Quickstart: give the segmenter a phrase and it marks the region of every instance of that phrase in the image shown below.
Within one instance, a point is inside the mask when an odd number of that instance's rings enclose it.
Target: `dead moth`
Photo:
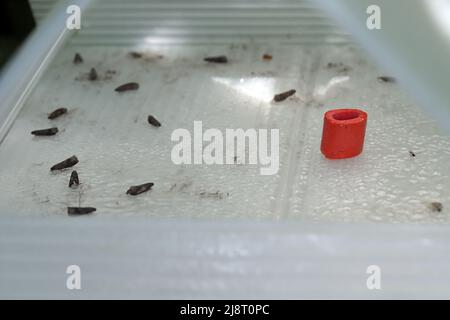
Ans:
[[[79,161],[75,155],[71,157],[59,163],[58,163],[51,167],[50,171],[60,170],[71,167],[77,164]]]
[[[75,64],[79,64],[83,63],[83,59],[81,55],[78,53],[76,53],[74,57],[73,62]]]
[[[69,181],[69,187],[74,188],[78,187],[79,185],[79,179],[77,171],[73,170],[75,171],[72,171]]]
[[[387,76],[380,76],[377,78],[380,82],[389,83],[395,83],[396,81],[397,80],[393,77]]]
[[[75,216],[82,215],[86,215],[96,211],[96,208],[92,207],[67,207],[67,212],[69,216]]]
[[[162,126],[161,125],[161,124],[154,116],[150,115],[149,115],[147,120],[149,121],[147,122],[153,126],[158,127]]]
[[[211,63],[227,63],[228,61],[227,57],[223,55],[219,56],[204,57],[204,61]]]
[[[143,54],[139,52],[133,51],[129,53],[129,56],[135,59],[139,59],[142,58]]]
[[[62,115],[67,113],[67,108],[59,108],[53,111],[48,115],[48,119],[52,120],[53,119],[60,117]]]
[[[98,76],[97,72],[95,68],[91,68],[91,69],[89,73],[88,79],[91,81],[94,81],[98,80]]]
[[[274,101],[278,102],[283,101],[289,97],[295,94],[296,92],[296,90],[292,89],[291,90],[278,94],[277,93],[274,97]]]
[[[58,132],[58,128],[56,127],[52,127],[52,128],[36,130],[32,131],[31,134],[37,136],[49,136],[54,135]]]
[[[116,92],[123,92],[133,90],[138,90],[139,88],[139,84],[135,82],[129,82],[131,83],[127,83],[120,86],[115,89]]]
[[[138,195],[147,191],[151,189],[154,184],[154,183],[149,182],[151,183],[147,183],[135,186],[131,186],[127,191],[126,194],[133,195]]]

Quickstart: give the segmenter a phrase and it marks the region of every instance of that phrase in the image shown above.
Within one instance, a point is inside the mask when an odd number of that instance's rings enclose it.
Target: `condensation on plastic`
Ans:
[[[361,52],[351,46],[326,44],[330,30],[323,27],[326,20],[314,18],[317,14],[307,2],[264,2],[264,10],[258,11],[253,3],[193,2],[189,8],[173,1],[167,3],[134,1],[126,6],[117,1],[100,2],[84,13],[83,28],[56,58],[32,94],[0,149],[1,211],[19,214],[65,215],[66,206],[81,205],[96,206],[98,215],[146,215],[162,217],[205,217],[300,218],[305,220],[411,222],[447,222],[449,216],[445,214],[449,197],[449,138],[403,94],[396,84],[380,83],[376,77],[387,74],[373,66]],[[205,128],[280,128],[280,170],[276,176],[261,176],[258,166],[244,165],[238,160],[236,165],[216,166],[197,165],[175,166],[169,158],[174,143],[169,138],[175,128],[192,129],[194,120],[202,120]],[[326,109],[356,107],[368,111],[369,117],[365,150],[360,157],[339,161],[324,160],[319,150],[322,117]],[[48,167],[76,153],[80,160],[77,167],[82,184],[79,190],[66,188],[69,171],[51,175]],[[291,26],[281,24],[282,18],[288,12],[298,18],[305,17],[298,26],[317,35],[324,45],[314,46],[299,32],[292,42],[276,33],[286,33]],[[127,187],[148,181],[155,182],[154,190],[135,199],[125,194]],[[29,133],[32,129],[48,127],[55,124],[62,130],[56,137],[34,139]],[[116,86],[129,81],[138,81],[141,87],[140,91],[119,95],[113,91]],[[232,62],[219,66],[206,64],[201,60],[205,55],[226,54]],[[298,89],[295,97],[278,105],[270,102],[274,94],[292,88]],[[236,13],[237,24],[246,30],[243,34],[254,32],[256,38],[234,36],[233,24],[227,22],[231,13]],[[68,116],[51,122],[46,119],[47,112],[62,106],[70,108]],[[168,21],[168,29],[163,33],[142,12],[159,16]],[[147,114],[153,114],[164,124],[160,129],[150,128],[146,122]],[[146,58],[141,61],[130,59],[128,52],[136,48],[146,51]],[[96,67],[101,79],[93,84],[85,79],[90,67]],[[266,14],[274,14],[282,29],[264,26]],[[74,53],[79,51],[85,59],[84,64],[76,66],[71,63]],[[430,202],[442,202],[445,210],[441,213],[430,210]],[[271,53],[275,58],[270,62],[260,59],[264,53]],[[127,19],[106,20],[122,12]],[[173,22],[178,21],[189,31],[183,32]],[[216,33],[216,43],[203,44]],[[257,38],[266,31],[270,37]],[[216,25],[217,29],[204,27],[209,24]],[[108,45],[93,45],[104,40]],[[411,158],[409,150],[418,156]],[[328,68],[330,62],[338,67]]]

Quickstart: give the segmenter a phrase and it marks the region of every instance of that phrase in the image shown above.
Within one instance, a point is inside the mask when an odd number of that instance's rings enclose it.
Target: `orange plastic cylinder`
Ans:
[[[354,157],[360,154],[363,150],[365,135],[367,120],[367,113],[361,110],[355,109],[336,109],[325,112],[321,145],[321,151],[326,158],[333,159],[341,159]]]

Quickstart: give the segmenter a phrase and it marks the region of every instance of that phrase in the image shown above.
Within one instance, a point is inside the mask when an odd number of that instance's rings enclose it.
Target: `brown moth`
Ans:
[[[79,185],[79,179],[77,171],[73,170],[75,171],[72,171],[69,181],[69,187],[74,188],[78,187]]]
[[[84,215],[89,214],[96,211],[96,208],[92,207],[67,207],[67,212],[69,216],[73,216]]]
[[[71,167],[77,164],[79,161],[75,155],[71,157],[59,163],[58,163],[51,167],[50,171],[60,170]]]
[[[81,55],[78,53],[76,53],[74,57],[73,62],[75,64],[79,64],[83,63],[83,59]]]
[[[149,182],[151,183],[147,183],[135,186],[131,186],[127,191],[126,194],[133,195],[138,195],[147,191],[151,189],[154,184],[154,183]]]
[[[120,86],[115,89],[116,92],[122,92],[134,90],[138,90],[139,88],[139,84],[135,82],[129,82],[131,83],[127,83]]]
[[[274,101],[278,102],[286,100],[289,97],[295,94],[296,92],[296,90],[292,89],[285,92],[278,94],[277,93],[274,97]]]
[[[150,115],[149,115],[147,120],[149,121],[147,122],[153,126],[158,127],[162,126],[161,125],[161,124],[154,116]]]
[[[53,111],[48,115],[48,119],[52,120],[53,119],[60,117],[62,115],[67,113],[67,108],[59,108]]]
[[[209,57],[204,58],[204,61],[211,63],[227,63],[228,61],[227,57],[223,55],[219,56],[215,56]]]
[[[58,128],[56,127],[52,127],[52,128],[36,130],[32,131],[31,134],[37,136],[49,136],[54,135],[58,132]]]

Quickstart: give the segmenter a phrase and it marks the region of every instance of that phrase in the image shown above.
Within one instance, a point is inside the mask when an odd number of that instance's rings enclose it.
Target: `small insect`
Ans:
[[[91,68],[90,72],[89,73],[89,77],[88,77],[90,81],[94,81],[98,80],[98,76],[97,72],[95,68]]]
[[[59,108],[55,110],[48,115],[48,119],[52,119],[51,120],[61,116],[61,115],[66,114],[68,110],[66,109],[68,108]]]
[[[148,123],[152,125],[152,126],[159,127],[161,126],[161,124],[154,116],[150,115],[148,117]]]
[[[75,155],[63,161],[52,166],[50,170],[52,171],[56,170],[60,170],[71,167],[77,164],[79,161]]]
[[[79,185],[79,179],[77,171],[73,170],[75,171],[72,171],[69,182],[69,187],[74,188],[78,187]]]
[[[67,207],[67,212],[69,216],[73,216],[84,215],[89,214],[96,211],[96,208],[92,207]]]
[[[227,57],[223,55],[219,56],[215,56],[209,57],[204,58],[204,61],[211,63],[227,63],[228,61]]]
[[[429,205],[430,210],[434,212],[441,212],[443,210],[443,206],[442,203],[438,202],[431,202]]]
[[[262,60],[267,60],[268,61],[272,60],[273,56],[269,54],[264,54],[262,58],[264,59]]]
[[[73,62],[75,64],[79,64],[83,63],[83,59],[81,55],[78,53],[76,53],[74,57]]]
[[[151,189],[154,184],[154,183],[149,182],[151,183],[147,183],[135,186],[131,186],[127,191],[126,194],[133,195],[138,195],[147,191]]]
[[[295,94],[296,92],[296,90],[292,89],[291,90],[278,94],[277,93],[274,97],[274,101],[278,102],[282,101]]]
[[[128,54],[133,58],[138,59],[142,58],[143,54],[139,52],[133,51]]]
[[[385,76],[380,76],[377,78],[380,82],[389,83],[395,83],[396,81],[397,80],[393,77]]]
[[[409,155],[412,157],[416,157],[416,155],[413,151],[409,151]]]
[[[131,83],[127,83],[120,86],[115,89],[116,92],[123,92],[133,90],[138,90],[139,88],[139,84],[135,82],[129,82]]]
[[[49,136],[54,135],[58,132],[58,128],[56,127],[52,127],[52,128],[37,130],[32,131],[31,134],[37,136]]]

